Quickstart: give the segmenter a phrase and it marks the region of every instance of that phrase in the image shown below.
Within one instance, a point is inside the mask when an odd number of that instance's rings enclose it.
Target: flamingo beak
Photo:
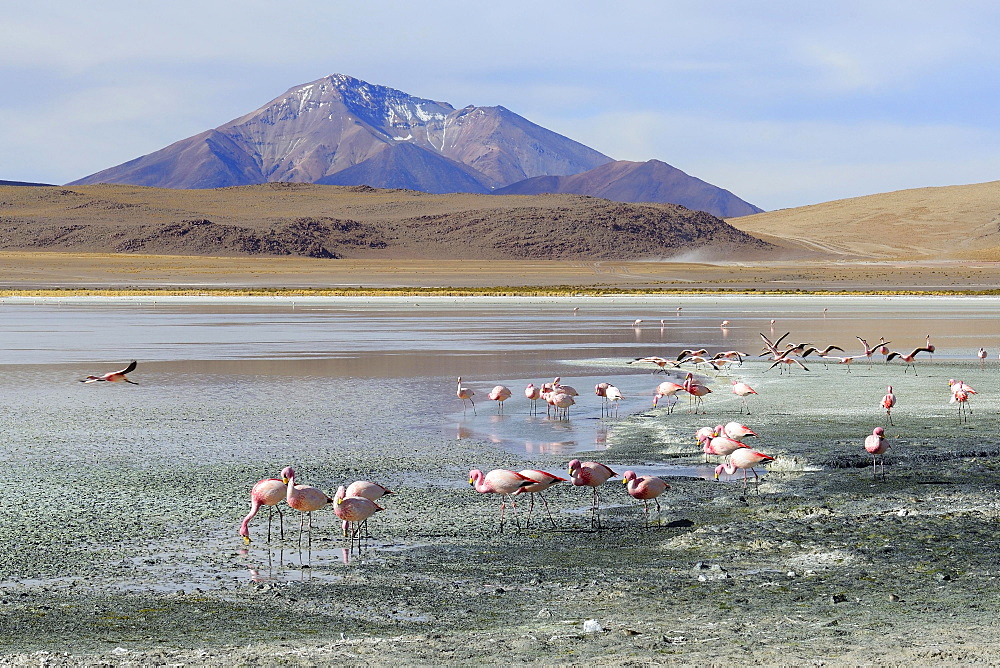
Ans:
[[[251,543],[251,540],[249,536],[242,536],[243,539],[247,545]]]
[[[285,477],[283,477],[282,480],[283,484],[285,484],[287,485],[289,481],[289,479]]]

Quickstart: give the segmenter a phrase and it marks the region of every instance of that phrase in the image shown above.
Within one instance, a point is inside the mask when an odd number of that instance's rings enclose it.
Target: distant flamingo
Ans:
[[[600,499],[597,488],[618,474],[605,465],[595,462],[583,462],[574,458],[567,467],[573,486],[587,486],[592,488],[593,492],[592,517],[592,525],[601,528],[600,517]]]
[[[885,359],[887,357],[890,351],[887,346],[889,342],[885,342],[884,337],[880,337],[880,342],[877,348],[877,352],[884,356],[884,362],[888,360]]]
[[[904,361],[904,373],[906,373],[906,369],[912,367],[916,376],[917,373],[914,361],[916,355],[921,352],[933,353],[933,347],[921,347],[915,349],[908,354],[904,354],[894,351],[890,352],[886,358],[886,363],[897,357]]]
[[[498,469],[490,471],[484,475],[480,470],[474,469],[469,472],[469,483],[477,492],[485,494],[494,493],[500,495],[500,533],[503,533],[504,519],[507,497],[516,493],[522,488],[537,482],[515,471]],[[512,511],[514,511],[516,521],[516,503],[511,498]]]
[[[887,342],[882,339],[878,345],[874,347],[870,347],[865,339],[864,339],[859,336],[855,336],[862,344],[864,348],[864,355],[868,360],[870,368],[873,360],[872,356],[881,349],[888,345],[891,342]]]
[[[730,322],[729,320],[723,320],[720,325],[720,328],[724,328],[723,329],[729,326]]]
[[[773,461],[774,458],[765,454],[755,451],[749,448],[739,448],[731,453],[728,462],[724,464],[720,464],[715,471],[715,479],[718,480],[720,474],[724,471],[730,476],[740,469],[744,470],[744,490],[746,490],[748,482],[747,470],[753,472],[756,481],[759,486],[759,477],[755,471],[754,466],[762,462]]]
[[[851,356],[843,357],[824,355],[820,357],[825,361],[832,361],[838,364],[845,365],[847,366],[847,373],[851,373],[851,364],[860,356]]]
[[[503,413],[503,403],[511,397],[512,393],[508,388],[502,385],[498,385],[493,388],[488,395],[488,399],[498,402],[498,413]]]
[[[876,460],[880,460],[882,477],[885,478],[884,467],[884,454],[889,448],[889,444],[884,438],[884,428],[878,427],[873,430],[872,434],[866,437],[864,443],[865,450],[873,456],[873,478],[877,478]]]
[[[126,367],[118,371],[106,373],[101,376],[96,376],[90,375],[80,381],[84,383],[105,382],[123,382],[131,384],[139,384],[128,379],[126,375],[134,370],[138,363],[134,360]]]
[[[534,496],[537,494],[542,501],[553,527],[556,525],[551,515],[547,502],[542,493],[554,485],[560,482],[567,482],[566,478],[559,477],[545,471],[537,470],[520,470],[520,475],[524,477],[535,481],[534,484],[530,484],[522,486],[513,494],[519,494],[528,493],[530,496],[530,502],[527,519],[529,525],[534,503]]]
[[[367,520],[375,513],[384,509],[372,500],[362,496],[348,496],[344,486],[340,486],[336,492],[334,511],[338,518],[343,521],[342,525],[343,535],[352,539],[358,537],[359,531],[362,526],[367,526]],[[354,528],[350,529],[353,523]]]
[[[529,383],[525,390],[525,396],[531,403],[531,414],[533,415],[537,413],[537,401],[541,396],[541,389],[534,386],[534,383]]]
[[[636,499],[643,501],[647,525],[649,521],[648,500],[653,500],[658,513],[662,511],[657,498],[671,487],[662,478],[655,476],[638,476],[634,471],[628,470],[624,473],[623,482],[627,487],[628,494]]]
[[[471,403],[474,410],[474,416],[476,413],[475,405],[472,399],[475,393],[470,389],[462,386],[461,381],[461,377],[458,377],[457,390],[456,394],[463,402],[463,411],[467,410],[466,401],[467,399]]]
[[[660,399],[666,396],[667,402],[668,414],[672,413],[673,407],[676,403],[676,393],[685,390],[683,386],[673,382],[665,381],[657,386],[653,399],[653,408],[657,407]]]
[[[692,401],[693,412],[697,414],[699,406],[701,407],[704,414],[703,401],[703,397],[712,392],[712,390],[706,386],[696,382],[692,373],[688,372],[684,382],[683,389],[691,395]]]
[[[936,350],[935,346],[930,343],[930,336],[931,335],[927,334],[925,340],[925,347],[927,352],[933,357],[933,354]]]
[[[558,419],[568,420],[568,409],[576,403],[571,395],[560,392],[556,392],[549,395],[548,401],[553,408],[557,409],[557,415]]]
[[[972,395],[976,394],[975,390],[961,381],[949,380],[949,384],[951,391],[951,398],[948,403],[957,403],[959,410],[959,422],[967,422],[969,413],[971,415],[971,408],[969,408],[968,403]]]
[[[241,522],[239,533],[247,544],[251,542],[248,526],[250,521],[256,516],[262,506],[268,506],[268,543],[271,539],[271,516],[275,508],[279,515],[281,536],[283,540],[283,516],[281,510],[275,507],[286,498],[286,483],[280,479],[262,479],[253,486],[250,495],[250,512]]]
[[[978,352],[977,355],[980,361],[980,368],[983,368],[987,357],[987,351],[981,347]]]
[[[888,386],[886,395],[881,399],[881,405],[885,410],[888,424],[893,425],[891,415],[891,411],[896,403],[896,398],[893,392],[892,386]]]
[[[308,515],[308,546],[311,547],[312,511],[320,510],[335,501],[326,494],[316,487],[295,484],[295,470],[291,467],[286,467],[282,472],[282,476],[287,485],[286,502],[291,508],[300,512],[300,520],[298,544],[300,549],[304,518]]]
[[[612,407],[616,417],[618,417],[619,403],[624,397],[621,391],[615,385],[610,385],[606,391],[606,396]],[[609,416],[611,411],[609,407]]]
[[[632,324],[633,327],[637,327],[644,321],[641,319],[635,319]]]
[[[747,415],[749,415],[750,411],[747,397],[752,394],[759,394],[749,385],[742,381],[733,381],[732,388],[732,392],[741,398],[741,404],[740,413],[742,414],[745,407]]]
[[[627,363],[629,364],[638,363],[648,363],[657,365],[660,369],[652,371],[655,373],[658,371],[663,373],[667,373],[666,368],[668,366],[675,368],[679,367],[680,365],[676,360],[670,360],[656,356],[646,356],[648,357],[638,358]]]

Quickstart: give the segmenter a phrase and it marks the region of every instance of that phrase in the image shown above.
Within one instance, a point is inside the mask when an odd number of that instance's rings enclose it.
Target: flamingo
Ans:
[[[762,462],[775,460],[774,458],[764,454],[745,447],[737,449],[730,454],[728,463],[720,464],[715,470],[715,479],[718,480],[720,474],[724,471],[730,476],[740,469],[744,470],[744,492],[748,483],[747,470],[753,472],[756,481],[759,486],[759,477],[755,471],[754,466]]]
[[[884,337],[880,337],[880,342],[877,347],[877,351],[884,356],[884,360],[884,361],[888,361],[886,359],[890,351],[886,345],[891,342],[885,342]]]
[[[893,392],[892,386],[891,385],[887,387],[887,392],[881,401],[881,406],[885,409],[887,418],[888,424],[893,425],[891,414],[891,409],[896,405],[896,398]]]
[[[624,397],[620,390],[615,385],[610,385],[606,391],[606,397],[613,407],[614,409],[615,416],[618,417],[619,403]],[[610,414],[610,408],[609,410],[609,416]]]
[[[889,445],[884,436],[884,428],[878,427],[873,430],[872,434],[866,437],[864,443],[864,447],[867,452],[873,456],[873,478],[877,478],[876,465],[876,460],[881,460],[881,469],[883,480],[885,476],[884,469],[884,453],[889,449]]]
[[[669,366],[676,368],[680,366],[679,362],[656,356],[646,356],[648,357],[638,358],[627,363],[629,364],[640,363],[649,363],[657,365],[660,368],[652,373],[659,371],[667,374],[666,367]]]
[[[298,545],[301,550],[301,541],[304,519],[308,515],[308,545],[311,549],[312,511],[320,510],[335,501],[315,486],[295,485],[295,470],[289,466],[282,470],[282,477],[287,486],[286,501],[289,507],[300,512],[300,520]]]
[[[656,408],[661,397],[667,397],[668,414],[672,412],[673,407],[676,403],[676,398],[675,396],[678,391],[684,391],[684,386],[669,381],[665,381],[657,386],[653,399],[653,407]]]
[[[689,372],[686,377],[684,382],[683,389],[691,395],[694,409],[693,412],[697,413],[697,408],[704,405],[702,397],[713,391],[706,386],[698,383],[694,380],[693,374]],[[704,409],[701,411],[704,413]]]
[[[730,322],[729,320],[723,320],[720,324],[720,328],[724,328],[723,329],[729,326]]]
[[[930,343],[930,336],[928,333],[925,338],[925,347],[929,353],[933,358],[933,354],[936,350],[935,346]]]
[[[357,481],[350,484],[346,489],[346,497],[361,497],[366,498],[372,501],[376,501],[384,496],[394,494],[394,492],[381,484],[369,481]]]
[[[579,396],[579,392],[571,386],[561,384],[561,377],[557,377],[553,380],[552,387],[558,393],[562,393],[574,397]]]
[[[367,526],[367,519],[375,513],[384,509],[372,500],[363,496],[349,496],[344,486],[340,486],[336,492],[334,511],[338,518],[343,521],[342,528],[344,537],[349,537],[353,540],[358,534],[362,526]],[[355,525],[352,531],[351,524]]]
[[[601,529],[599,512],[600,500],[597,488],[611,478],[619,475],[607,466],[597,462],[583,462],[574,458],[567,467],[573,486],[587,486],[593,488],[592,524]]]
[[[131,384],[139,384],[128,379],[125,375],[131,372],[136,368],[137,364],[136,360],[132,360],[128,366],[121,370],[107,373],[100,376],[96,376],[90,375],[80,381],[84,383],[105,382],[123,382]]]
[[[675,359],[679,362],[688,356],[703,356],[708,354],[708,350],[703,348],[698,350],[692,350],[686,349],[681,351]]]
[[[632,327],[637,327],[644,321],[641,319],[635,319],[632,324]]]
[[[541,392],[540,388],[535,387],[533,383],[529,383],[525,390],[525,396],[531,403],[531,414],[537,414],[537,401],[541,396]]]
[[[743,358],[748,356],[748,354],[744,352],[733,350],[729,351],[724,351],[716,353],[711,359],[716,360],[724,359],[728,360],[735,361],[742,367]]]
[[[604,382],[596,384],[594,394],[602,398],[602,416],[608,407],[607,391],[611,384]]]
[[[457,390],[456,394],[463,402],[463,413],[467,409],[466,402],[467,399],[471,403],[474,410],[474,416],[476,413],[475,405],[472,399],[475,393],[470,389],[462,386],[461,381],[462,381],[461,377],[458,377]]]
[[[912,367],[914,371],[915,375],[917,375],[916,366],[915,368],[914,360],[917,354],[921,352],[925,352],[932,353],[934,349],[931,347],[922,347],[916,348],[908,354],[904,354],[894,351],[890,352],[886,358],[886,362],[890,361],[896,357],[898,357],[904,361],[904,372],[905,374],[908,367]]]
[[[854,356],[840,357],[834,356],[824,355],[820,357],[825,361],[828,360],[835,360],[837,364],[847,365],[847,373],[851,373],[851,364],[860,356]]]
[[[503,413],[503,402],[510,398],[512,394],[509,388],[502,385],[498,385],[493,388],[488,395],[488,399],[498,402],[498,413]]]
[[[559,410],[557,416],[561,419],[568,420],[568,411],[571,406],[575,404],[575,401],[571,395],[561,392],[555,392],[549,395],[548,400],[551,406]]]
[[[535,495],[536,493],[542,501],[554,528],[556,525],[551,515],[547,502],[542,493],[560,482],[566,482],[566,479],[544,471],[538,470],[522,470],[518,473],[525,478],[533,480],[534,483],[521,486],[514,494],[529,493],[530,503],[528,513],[527,523],[530,524],[530,519],[533,508]]]
[[[985,361],[987,357],[987,351],[981,347],[978,352],[977,355],[980,361],[980,367],[983,368]]]
[[[948,403],[957,403],[959,408],[959,422],[968,421],[968,414],[971,414],[971,408],[967,407],[972,394],[973,396],[977,392],[970,386],[961,381],[949,380],[949,384],[952,395]]]
[[[724,457],[732,454],[738,450],[743,449],[750,449],[747,445],[738,440],[729,437],[721,433],[721,426],[716,428],[715,436],[706,441],[703,441],[703,452],[707,455],[712,455]]]
[[[728,423],[721,429],[721,433],[730,438],[737,440],[749,436],[757,437],[757,434],[749,428],[742,424],[734,421]]]
[[[623,482],[627,487],[628,494],[636,499],[643,501],[647,525],[649,520],[648,499],[654,502],[658,514],[661,510],[657,497],[671,488],[662,478],[655,476],[638,476],[634,471],[628,470],[624,473]]]
[[[750,411],[747,397],[752,394],[759,394],[749,385],[742,381],[733,381],[732,388],[732,392],[741,398],[741,402],[740,413],[742,414],[745,407],[748,416]]]
[[[870,367],[872,363],[872,356],[882,348],[883,348],[892,342],[886,342],[883,337],[878,345],[874,347],[870,347],[866,340],[857,335],[856,337],[862,344],[864,348],[864,356],[867,357]]]
[[[248,527],[250,522],[256,515],[262,506],[268,506],[268,543],[271,539],[271,521],[273,510],[286,496],[286,484],[283,480],[270,478],[261,480],[254,484],[250,494],[250,511],[241,523],[239,533],[248,545],[251,541]],[[281,538],[283,539],[283,516],[281,510],[277,508],[280,521]]]
[[[484,475],[479,469],[472,469],[469,474],[469,483],[477,492],[485,494],[494,493],[500,495],[500,533],[503,533],[504,518],[507,496],[517,493],[521,488],[531,485],[536,481],[515,471],[498,469],[490,471]],[[516,513],[516,503],[511,499],[512,510]]]

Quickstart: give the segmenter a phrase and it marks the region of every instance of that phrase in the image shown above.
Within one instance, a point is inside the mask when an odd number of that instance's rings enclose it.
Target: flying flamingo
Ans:
[[[250,522],[256,515],[262,506],[268,506],[268,543],[271,539],[271,519],[275,507],[279,515],[281,536],[283,540],[283,516],[280,508],[276,508],[281,501],[285,500],[286,494],[286,483],[280,479],[262,479],[253,486],[250,495],[250,511],[241,523],[239,533],[248,545],[251,541],[248,527]]]
[[[475,405],[472,399],[475,393],[470,389],[462,386],[461,381],[461,377],[458,377],[457,390],[456,394],[463,402],[463,412],[467,409],[466,400],[472,403],[472,406],[474,410],[474,416],[476,413]]]
[[[606,391],[606,397],[614,409],[615,417],[618,417],[619,403],[624,397],[620,390],[615,385],[610,385]],[[609,416],[611,411],[609,407]]]
[[[477,492],[485,494],[494,493],[500,495],[500,533],[503,533],[504,518],[507,496],[517,493],[521,488],[531,485],[536,481],[515,471],[498,469],[490,471],[484,475],[480,470],[474,469],[469,472],[469,483]],[[511,498],[512,511],[514,511],[516,521],[516,502]]]
[[[510,398],[512,393],[508,388],[502,385],[498,385],[493,388],[488,395],[488,399],[498,402],[498,413],[503,413],[503,402]]]
[[[884,467],[884,453],[889,449],[889,445],[884,436],[884,428],[878,427],[873,430],[872,434],[866,437],[864,443],[865,450],[873,456],[873,478],[877,478],[876,465],[876,460],[881,461],[881,470],[883,479],[885,478]]]
[[[530,502],[527,519],[529,525],[534,503],[534,499],[535,493],[542,500],[551,523],[555,527],[556,525],[551,515],[547,502],[542,493],[557,483],[566,481],[568,480],[545,471],[537,470],[521,470],[520,475],[535,482],[520,487],[514,494],[521,494],[526,493],[530,494]]]
[[[864,355],[868,360],[870,368],[872,361],[872,356],[891,342],[884,341],[884,336],[878,345],[874,347],[870,347],[866,340],[857,335],[856,337],[862,344],[864,348]]]
[[[693,374],[689,372],[686,377],[684,382],[683,389],[691,395],[693,406],[693,412],[697,413],[698,407],[702,407],[702,411],[704,414],[703,401],[702,397],[713,391],[706,386],[698,383],[694,380]]]
[[[893,351],[889,353],[886,359],[887,362],[897,357],[904,361],[904,374],[907,368],[912,367],[916,376],[917,373],[914,361],[916,355],[921,352],[933,353],[933,347],[918,347],[908,354],[904,354]]]
[[[316,487],[295,484],[295,470],[291,467],[286,467],[282,472],[282,478],[287,484],[286,502],[291,508],[300,512],[300,527],[298,543],[300,550],[304,518],[308,515],[308,545],[311,549],[312,511],[320,510],[335,501],[326,494]]]
[[[600,499],[597,488],[611,478],[619,475],[610,468],[597,462],[583,462],[574,458],[567,467],[573,486],[587,486],[593,488],[592,525],[601,528],[599,511],[600,505]]]
[[[680,366],[679,362],[656,356],[647,356],[630,361],[628,364],[641,363],[649,363],[657,365],[660,368],[652,373],[660,372],[667,373],[666,369],[667,365],[676,368]]]
[[[893,425],[891,414],[891,409],[896,405],[896,398],[893,392],[892,386],[891,385],[887,387],[887,392],[881,401],[881,406],[885,409],[887,418],[888,424]]]
[[[661,510],[657,497],[671,488],[662,478],[655,476],[638,476],[634,471],[628,470],[624,474],[623,482],[627,487],[628,494],[636,499],[643,501],[647,525],[649,521],[648,500],[654,501],[658,514]]]
[[[683,386],[673,382],[665,381],[657,386],[653,399],[653,407],[656,408],[661,397],[666,397],[667,410],[668,414],[672,413],[673,407],[676,403],[676,392],[685,390]]]
[[[137,362],[133,359],[128,366],[118,371],[106,373],[101,376],[96,376],[90,375],[80,381],[84,383],[105,382],[123,382],[131,384],[139,384],[128,379],[125,375],[131,372],[136,368]]]
[[[531,403],[531,414],[533,415],[537,413],[537,401],[541,396],[541,389],[534,386],[534,383],[529,383],[525,390],[525,396]]]
[[[718,466],[715,471],[715,479],[718,480],[720,474],[724,471],[730,476],[740,469],[744,470],[744,492],[746,489],[748,482],[747,470],[753,472],[756,481],[759,486],[759,477],[755,471],[754,466],[766,461],[773,461],[775,458],[764,454],[745,447],[737,449],[730,454],[728,462]]]
[[[362,526],[366,527],[368,518],[375,513],[384,509],[372,500],[363,496],[348,496],[344,486],[340,486],[336,492],[334,511],[338,518],[343,521],[342,528],[344,537],[349,537],[353,540],[358,534]],[[352,523],[354,527],[352,531],[351,527]]]
[[[747,397],[752,394],[759,394],[749,385],[742,381],[733,381],[732,388],[732,392],[741,398],[741,404],[740,413],[742,414],[745,407],[748,416],[750,411]]]

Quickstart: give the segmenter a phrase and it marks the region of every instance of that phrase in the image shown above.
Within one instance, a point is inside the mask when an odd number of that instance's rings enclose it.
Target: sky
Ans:
[[[910,188],[1000,181],[1000,4],[991,1],[839,0],[834,2],[706,0],[508,0],[492,3],[444,0],[405,2],[174,0],[170,2],[35,0],[5,7],[0,36],[0,179],[62,184],[137,157],[254,111],[293,87],[337,72],[458,107],[499,105],[618,160],[661,160],[769,210]]]

